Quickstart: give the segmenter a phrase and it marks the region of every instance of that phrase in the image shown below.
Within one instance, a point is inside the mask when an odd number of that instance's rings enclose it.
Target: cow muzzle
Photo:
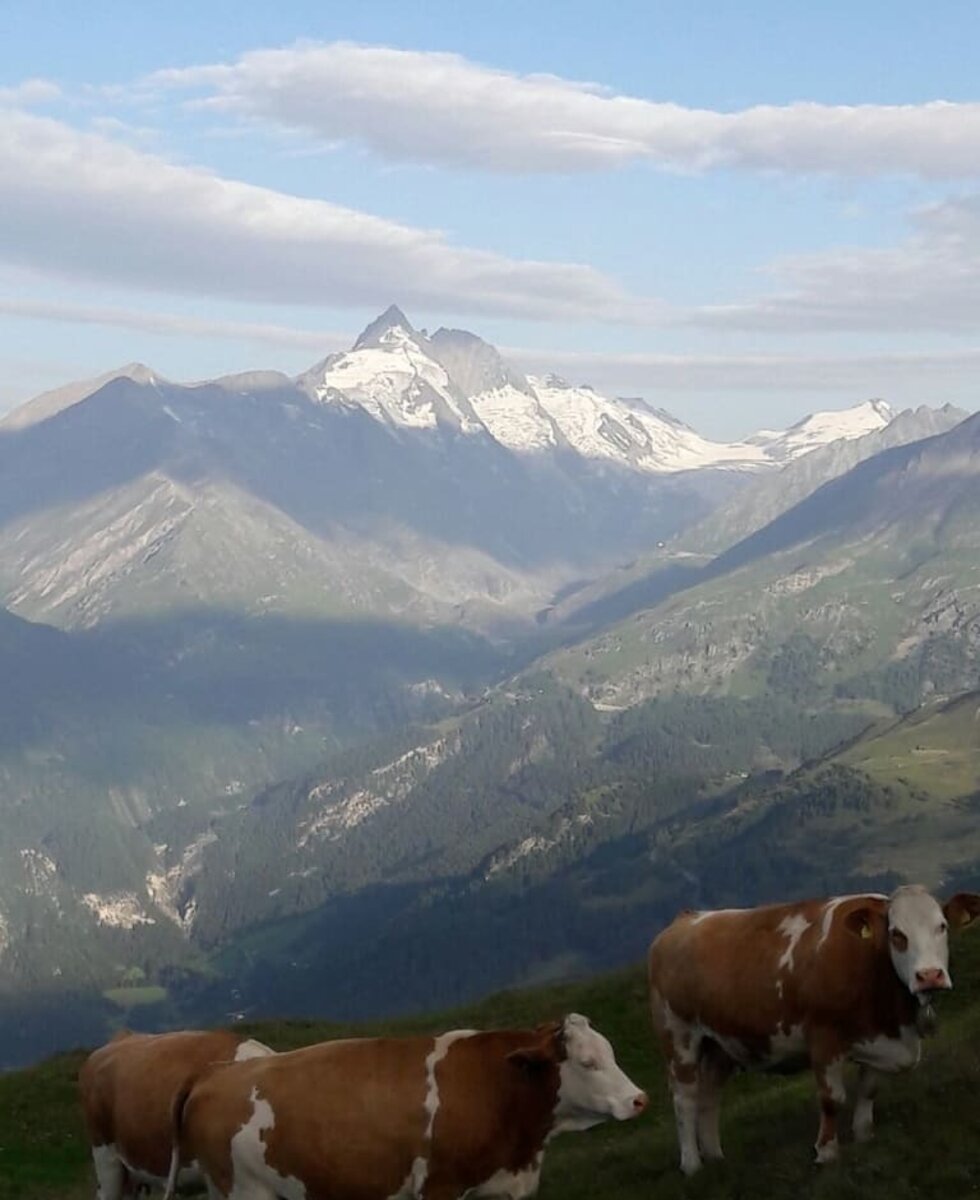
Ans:
[[[917,995],[934,992],[950,990],[952,985],[947,973],[943,968],[925,968],[915,971],[915,983],[914,990]]]

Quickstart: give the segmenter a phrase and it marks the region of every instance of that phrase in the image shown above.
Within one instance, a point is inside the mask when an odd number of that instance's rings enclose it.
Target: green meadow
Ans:
[[[951,953],[955,992],[942,1000],[939,1033],[929,1042],[918,1070],[886,1080],[878,1100],[878,1133],[871,1145],[844,1145],[839,1164],[818,1168],[811,1161],[817,1119],[814,1087],[808,1073],[792,1078],[741,1076],[727,1087],[721,1125],[727,1161],[709,1165],[690,1182],[677,1169],[673,1121],[661,1062],[648,1024],[643,971],[639,967],[577,983],[496,995],[476,1005],[442,1014],[361,1026],[296,1021],[242,1026],[277,1049],[289,1049],[338,1035],[434,1031],[461,1026],[491,1027],[528,1026],[569,1011],[582,1011],[613,1041],[620,1063],[652,1096],[651,1110],[637,1121],[561,1137],[548,1149],[540,1194],[543,1200],[682,1200],[720,1200],[724,1198],[899,1200],[916,1197],[962,1197],[980,1192],[980,933],[969,929],[955,938]],[[33,1068],[0,1076],[0,1200],[91,1200],[95,1191],[82,1130],[75,1081],[84,1050],[57,1056]]]

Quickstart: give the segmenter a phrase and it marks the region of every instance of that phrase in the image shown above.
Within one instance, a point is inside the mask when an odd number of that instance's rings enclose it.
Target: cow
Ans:
[[[980,914],[980,895],[960,892],[942,905],[920,885],[901,886],[890,895],[853,895],[755,908],[681,913],[652,943],[647,961],[653,1022],[666,1056],[683,1173],[694,1174],[706,1159],[722,1158],[718,1127],[721,1086],[737,1068],[789,1071],[812,1067],[820,1100],[820,1122],[815,1148],[818,1163],[832,1162],[838,1155],[837,1113],[846,1096],[842,1071],[847,1060],[858,1064],[857,1098],[853,1118],[854,1140],[867,1141],[873,1134],[873,1103],[880,1074],[914,1067],[932,1020],[931,996],[952,987],[948,966],[947,928],[960,929]]]
[[[452,1200],[463,1195],[521,1200],[536,1193],[546,1141],[559,1132],[585,1129],[609,1119],[626,1120],[645,1110],[648,1096],[618,1067],[611,1044],[581,1015],[573,1014],[534,1030],[490,1031],[456,1030],[436,1036],[365,1038],[326,1042],[270,1058],[217,1067],[198,1080],[175,1101],[171,1185],[181,1162],[196,1160],[206,1176],[211,1200]]]
[[[150,1035],[123,1031],[85,1060],[78,1076],[84,1120],[98,1184],[97,1200],[118,1200],[135,1195],[138,1187],[148,1184],[164,1185],[171,1161],[171,1112],[175,1095],[211,1064],[272,1054],[268,1046],[227,1031],[187,1031]],[[180,1185],[202,1181],[194,1166],[181,1172]]]

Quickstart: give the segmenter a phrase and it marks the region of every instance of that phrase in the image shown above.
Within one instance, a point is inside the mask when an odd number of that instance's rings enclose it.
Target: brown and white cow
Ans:
[[[980,895],[959,893],[942,905],[920,886],[903,886],[889,897],[874,895],[847,896],[749,909],[681,913],[651,944],[648,963],[652,1015],[667,1057],[683,1171],[692,1175],[704,1158],[722,1158],[718,1127],[721,1086],[736,1068],[792,1070],[811,1065],[818,1085],[821,1117],[815,1152],[820,1163],[837,1156],[837,1111],[846,1097],[842,1071],[847,1060],[860,1065],[852,1130],[857,1141],[872,1136],[874,1098],[879,1074],[912,1067],[920,1060],[921,1038],[931,1017],[930,996],[952,986],[948,968],[947,928],[965,926],[980,913]]]
[[[172,1146],[172,1106],[176,1095],[211,1065],[274,1053],[260,1043],[226,1031],[185,1031],[153,1035],[124,1032],[91,1054],[80,1068],[79,1082],[83,1112],[98,1183],[98,1200],[118,1200],[134,1194],[141,1184],[164,1184],[170,1167]],[[180,1183],[200,1182],[200,1175],[193,1166],[181,1173]]]
[[[323,1043],[272,1058],[219,1067],[200,1079],[175,1106],[175,1152],[172,1177],[180,1161],[197,1160],[208,1180],[210,1197],[243,1200],[451,1200],[464,1195],[520,1199],[536,1193],[546,1141],[561,1131],[586,1129],[608,1119],[624,1120],[640,1114],[648,1097],[619,1069],[609,1042],[582,1016],[576,1014],[535,1030],[484,1032],[457,1030],[434,1037],[359,1039]]]

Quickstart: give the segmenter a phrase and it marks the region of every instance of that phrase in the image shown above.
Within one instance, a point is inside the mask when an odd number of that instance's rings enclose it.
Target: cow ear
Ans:
[[[882,920],[882,914],[871,907],[864,906],[848,913],[845,918],[845,926],[851,934],[864,940],[875,941],[878,927]]]
[[[534,1071],[558,1062],[559,1057],[558,1048],[558,1033],[554,1025],[540,1027],[536,1032],[542,1035],[538,1041],[507,1054],[508,1060],[528,1071]]]
[[[973,893],[957,893],[948,900],[943,906],[943,912],[950,927],[954,930],[960,929],[973,922],[980,914],[980,895]]]
[[[507,1055],[508,1061],[529,1073],[540,1070],[556,1061],[555,1056],[549,1052],[549,1046],[528,1046],[512,1052]]]

